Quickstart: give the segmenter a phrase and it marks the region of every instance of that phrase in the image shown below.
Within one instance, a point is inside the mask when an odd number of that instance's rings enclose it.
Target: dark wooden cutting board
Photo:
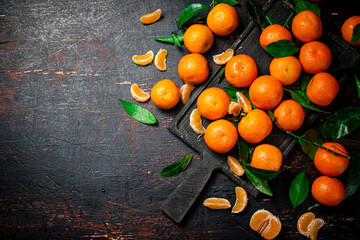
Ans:
[[[196,100],[199,95],[205,88],[214,87],[222,88],[230,85],[224,78],[220,83],[217,83],[222,69],[221,67],[217,67],[208,81],[195,89],[188,103],[180,111],[168,128],[173,133],[201,155],[201,159],[195,168],[162,205],[161,209],[176,222],[181,222],[181,221],[199,195],[212,174],[216,170],[221,170],[239,185],[245,188],[248,193],[255,197],[259,196],[260,192],[248,181],[246,177],[238,177],[229,169],[226,159],[228,155],[238,156],[235,150],[227,154],[217,154],[210,150],[206,145],[202,137],[197,135],[189,126],[189,118],[192,110],[196,108]],[[259,44],[260,32],[252,22],[244,31],[234,43],[231,48],[235,50],[235,55],[242,54],[246,54],[252,57],[257,63],[259,75],[269,74],[269,67],[272,57],[264,51]],[[337,36],[330,32],[324,32],[320,40],[329,46],[333,54],[333,60],[330,69],[334,69],[341,63],[355,65],[360,62],[360,58],[359,53]],[[281,24],[284,24],[292,12],[292,19],[296,14],[291,3],[286,0],[282,1],[270,1],[264,8],[267,14]],[[271,134],[261,143],[269,143],[278,147],[283,153],[285,159],[298,141],[274,126]],[[304,125],[296,132],[299,136],[306,131],[317,118],[319,114],[308,110]],[[331,72],[343,86],[347,76],[346,71]],[[205,127],[211,122],[203,118],[203,124]],[[250,145],[250,153],[255,146]],[[287,25],[291,26],[291,18]]]

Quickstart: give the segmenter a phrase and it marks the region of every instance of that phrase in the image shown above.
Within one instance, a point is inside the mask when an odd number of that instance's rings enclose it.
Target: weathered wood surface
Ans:
[[[208,197],[226,197],[233,203],[235,183],[219,171],[214,174],[182,223],[177,225],[161,211],[160,207],[170,194],[192,170],[199,157],[196,153],[187,171],[175,178],[163,178],[158,175],[162,168],[193,150],[168,131],[167,127],[183,106],[180,102],[172,111],[159,110],[150,102],[141,105],[153,112],[159,121],[156,126],[148,126],[137,122],[127,115],[120,104],[118,98],[134,102],[129,93],[130,83],[135,82],[148,91],[158,81],[166,78],[173,79],[180,87],[182,83],[177,74],[177,62],[187,51],[171,45],[153,41],[153,36],[168,36],[175,28],[175,20],[183,9],[194,1],[84,1],[0,1],[0,125],[1,129],[0,146],[0,239],[52,239],[57,238],[112,239],[258,239],[258,235],[248,227],[249,218],[256,209],[265,208],[279,216],[284,225],[278,239],[288,238],[303,239],[296,231],[296,220],[307,208],[315,203],[311,196],[294,211],[288,199],[288,184],[302,169],[307,169],[312,181],[318,175],[312,163],[296,146],[284,163],[294,167],[270,182],[275,197],[250,198],[248,207],[243,213],[235,215],[226,210],[215,211],[204,208],[201,202]],[[358,193],[335,208],[323,207],[313,209],[316,215],[323,218],[327,223],[319,233],[319,239],[360,239]],[[354,0],[341,2],[327,1],[320,3],[325,27],[339,35],[341,25],[346,18],[353,15],[359,15],[360,3]],[[161,48],[166,48],[169,52],[167,62],[169,69],[165,72],[158,71],[153,64],[146,67],[139,67],[131,63],[131,55],[144,53],[151,49],[155,52]],[[211,60],[211,56],[229,47],[245,28],[250,21],[243,1],[236,7],[240,16],[240,27],[229,37],[223,38],[217,37],[213,48],[206,55],[213,70],[215,66]],[[341,89],[334,108],[349,105],[358,105],[354,81],[348,81],[348,87]],[[146,26],[140,24],[139,17],[160,7],[165,14],[159,22]],[[360,145],[360,133],[358,131],[340,140],[350,152]],[[314,125],[319,129],[324,118]],[[197,1],[208,5],[210,1]]]

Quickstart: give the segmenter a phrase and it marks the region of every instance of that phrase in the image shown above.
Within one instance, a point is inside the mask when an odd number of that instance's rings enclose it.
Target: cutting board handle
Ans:
[[[173,192],[163,204],[162,203],[161,209],[171,218],[177,223],[181,222],[185,215],[191,207],[205,186],[210,177],[215,169],[220,169],[222,167],[218,160],[214,158],[210,155],[205,153],[205,154],[198,164],[192,171]]]

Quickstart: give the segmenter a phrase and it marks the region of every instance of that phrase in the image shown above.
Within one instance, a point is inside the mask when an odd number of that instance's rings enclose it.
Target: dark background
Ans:
[[[297,218],[316,202],[310,194],[304,203],[293,211],[288,195],[288,188],[292,179],[306,168],[312,182],[319,175],[311,162],[297,144],[283,164],[294,166],[269,183],[275,196],[270,198],[264,195],[256,199],[250,197],[248,205],[243,213],[231,215],[230,210],[211,210],[202,206],[203,200],[209,197],[224,197],[235,203],[234,189],[236,184],[221,172],[214,174],[182,223],[177,225],[160,210],[160,206],[188,174],[200,159],[196,153],[166,129],[183,104],[179,103],[174,109],[166,111],[156,108],[151,101],[140,105],[150,110],[157,118],[158,124],[149,126],[136,121],[125,112],[117,98],[137,102],[130,96],[130,85],[135,82],[148,92],[157,81],[167,78],[172,79],[181,87],[182,83],[177,74],[177,63],[187,50],[152,40],[156,36],[169,36],[176,27],[175,20],[183,9],[194,1],[84,1],[50,1],[0,1],[0,215],[0,239],[53,239],[57,238],[90,239],[258,239],[259,235],[251,230],[248,225],[251,215],[258,209],[265,208],[279,216],[283,224],[279,239],[287,238],[306,239],[297,232],[296,226]],[[359,192],[336,207],[321,206],[312,210],[319,217],[323,218],[327,224],[319,231],[319,239],[360,239]],[[320,3],[325,30],[340,36],[340,28],[345,19],[353,15],[359,15],[360,4],[359,0],[337,1],[324,1]],[[205,54],[212,70],[215,66],[210,57],[229,47],[250,22],[244,0],[236,6],[240,19],[239,28],[228,37],[216,37],[213,48]],[[168,71],[159,72],[153,64],[141,68],[132,63],[131,56],[152,50],[156,53],[162,47],[169,51],[167,59]],[[165,178],[158,176],[161,169],[188,153],[195,153],[192,162],[185,172],[175,178]],[[359,105],[353,78],[351,77],[340,91],[333,108]],[[346,146],[351,154],[360,144],[360,132],[357,131],[337,141]],[[163,9],[163,16],[160,21],[150,25],[143,25],[138,18],[159,8]],[[319,130],[325,116],[313,126]],[[196,1],[208,5],[211,1]],[[346,174],[339,179],[345,180]]]

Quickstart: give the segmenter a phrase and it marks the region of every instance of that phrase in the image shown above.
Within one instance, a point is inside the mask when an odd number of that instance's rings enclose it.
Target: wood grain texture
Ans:
[[[0,2],[0,184],[0,239],[258,239],[258,235],[249,228],[248,223],[253,212],[264,207],[279,216],[284,225],[278,239],[291,238],[302,239],[296,229],[297,218],[310,206],[316,202],[310,197],[294,211],[291,206],[287,190],[291,180],[303,169],[307,169],[312,182],[318,174],[313,165],[297,145],[284,163],[294,167],[270,183],[274,194],[272,198],[250,199],[248,206],[242,214],[232,214],[227,210],[215,211],[203,207],[201,202],[208,197],[224,197],[235,203],[235,183],[221,172],[214,173],[182,223],[177,225],[160,210],[161,205],[171,193],[193,169],[194,163],[201,159],[196,153],[187,171],[174,178],[163,178],[158,175],[161,169],[193,150],[168,131],[167,127],[184,105],[180,103],[169,112],[158,109],[150,102],[141,105],[155,114],[159,123],[152,127],[139,123],[128,116],[117,99],[135,102],[130,95],[130,83],[136,82],[148,92],[157,81],[167,78],[174,80],[179,87],[182,83],[177,74],[177,62],[188,51],[153,40],[154,36],[169,36],[175,28],[175,20],[181,11],[194,1],[100,1],[96,0],[88,1],[25,1],[5,0]],[[314,209],[315,214],[328,222],[319,232],[319,239],[359,239],[359,211],[356,207],[359,200],[359,193],[335,208],[321,207]],[[348,17],[359,14],[359,1],[352,0],[341,3],[334,1],[324,1],[320,3],[324,25],[338,35],[342,22]],[[245,1],[241,0],[236,8],[240,17],[240,26],[230,37],[216,37],[215,44],[206,55],[212,72],[215,66],[210,57],[229,47],[250,22],[245,6]],[[146,53],[150,49],[156,52],[161,48],[166,48],[169,52],[167,59],[168,71],[159,72],[153,64],[145,67],[138,67],[131,62],[131,55]],[[349,81],[349,87],[341,89],[334,108],[359,104],[353,82]],[[145,26],[139,21],[139,17],[160,7],[164,14],[159,22]],[[357,131],[339,141],[351,152],[360,145],[360,133]],[[315,125],[319,130],[324,120],[324,116]],[[210,1],[196,1],[208,5]]]

